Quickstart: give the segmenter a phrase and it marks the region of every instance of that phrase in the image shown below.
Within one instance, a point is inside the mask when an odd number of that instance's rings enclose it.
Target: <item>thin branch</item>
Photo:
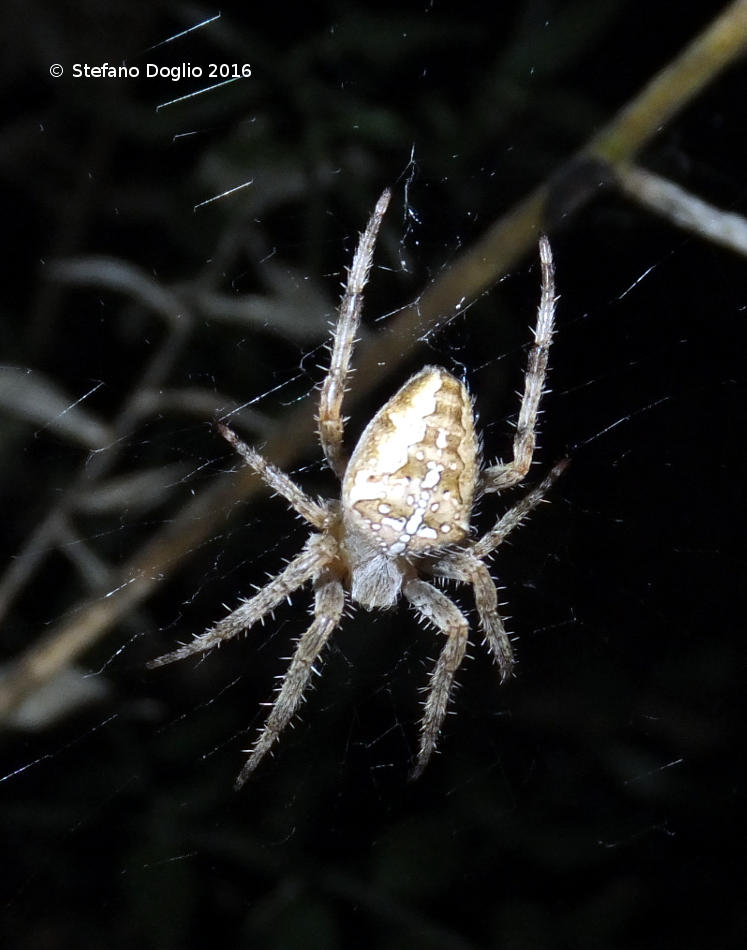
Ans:
[[[672,182],[647,170],[633,166],[620,165],[616,170],[616,181],[625,193],[643,206],[667,219],[675,225],[747,257],[747,219],[742,215],[726,212],[698,198]]]

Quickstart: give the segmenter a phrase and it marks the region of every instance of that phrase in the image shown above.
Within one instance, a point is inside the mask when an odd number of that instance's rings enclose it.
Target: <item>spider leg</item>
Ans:
[[[318,428],[321,445],[329,465],[339,478],[343,476],[347,460],[343,444],[344,421],[341,410],[349,369],[350,360],[360,320],[363,301],[363,291],[368,280],[378,231],[391,197],[390,189],[385,189],[378,201],[356,250],[339,310],[339,318],[334,335],[329,369],[321,390],[318,420]]]
[[[480,559],[484,558],[499,546],[506,538],[542,501],[552,485],[568,466],[570,460],[564,459],[557,463],[537,486],[528,492],[499,519],[493,528],[482,537],[471,545],[469,549],[475,557]]]
[[[426,767],[437,742],[445,716],[454,676],[462,662],[466,651],[468,631],[467,621],[455,604],[442,592],[425,581],[412,578],[403,588],[404,595],[419,614],[430,621],[448,637],[431,675],[421,728],[421,742],[416,764],[410,776],[411,780],[418,779]]]
[[[267,719],[258,738],[251,751],[248,758],[235,783],[235,789],[241,788],[297,711],[301,702],[315,663],[330,636],[339,623],[344,607],[344,593],[342,585],[336,578],[328,576],[317,581],[315,596],[315,619],[299,640],[295,653]]]
[[[498,610],[498,601],[497,590],[486,565],[468,550],[448,555],[433,565],[432,570],[435,575],[452,579],[472,586],[481,628],[488,646],[497,664],[502,682],[506,681],[511,674],[514,664],[513,649]]]
[[[314,534],[307,542],[301,553],[278,575],[252,597],[206,632],[197,636],[189,643],[148,663],[149,668],[160,667],[198,653],[206,652],[254,625],[280,603],[333,560],[337,553],[337,545],[331,538]]]
[[[328,508],[310,498],[281,470],[267,461],[263,456],[247,445],[229,427],[218,423],[218,429],[222,435],[244,459],[247,463],[273,491],[282,496],[301,517],[318,529],[322,530],[328,521],[329,513]]]
[[[542,275],[542,288],[533,345],[530,352],[525,378],[525,384],[513,447],[513,460],[509,463],[490,466],[483,471],[481,488],[485,492],[498,492],[521,482],[529,471],[536,442],[536,425],[540,398],[543,390],[547,369],[550,345],[552,338],[556,302],[553,259],[548,238],[542,235],[539,245]]]

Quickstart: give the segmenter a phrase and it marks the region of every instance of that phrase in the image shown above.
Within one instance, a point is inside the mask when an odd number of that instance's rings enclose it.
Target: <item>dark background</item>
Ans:
[[[739,256],[675,228],[606,187],[552,233],[561,303],[534,478],[566,453],[573,463],[541,509],[493,562],[520,659],[517,678],[502,689],[476,634],[436,757],[419,783],[410,784],[421,694],[437,644],[407,610],[346,618],[300,720],[239,795],[231,786],[293,639],[307,622],[308,590],[254,632],[209,657],[150,672],[145,662],[202,630],[298,551],[305,532],[279,501],[260,494],[245,508],[218,512],[209,542],[195,546],[145,601],[79,659],[100,697],[41,728],[3,731],[0,825],[4,846],[0,924],[5,946],[27,948],[254,946],[266,948],[634,948],[744,946],[744,741],[739,696],[743,692],[745,267]],[[197,494],[236,463],[211,426],[221,411],[254,399],[242,433],[261,444],[296,400],[313,399],[326,357],[323,342],[355,240],[383,186],[395,189],[367,299],[365,333],[387,333],[387,314],[412,301],[515,202],[551,175],[701,29],[723,5],[607,2],[504,2],[491,21],[472,3],[317,4],[313,13],[278,5],[223,7],[221,20],[150,52],[142,52],[219,11],[182,3],[61,5],[33,1],[5,5],[1,175],[3,219],[2,363],[57,387],[77,407],[108,424],[139,389],[143,368],[160,345],[171,361],[160,388],[199,394],[204,408],[189,410],[185,398],[140,417],[119,442],[109,477],[127,481],[145,469],[162,491],[120,506],[75,510],[67,544],[47,550],[4,619],[0,643],[6,661],[109,587],[107,577]],[[375,406],[426,360],[463,374],[475,394],[488,457],[506,456],[540,279],[533,253],[462,315],[425,337],[352,416],[352,439]],[[726,72],[660,132],[639,161],[727,211],[745,213],[744,66]],[[1,416],[4,556],[8,565],[96,453],[40,415],[24,420],[18,396]],[[277,299],[290,324],[239,325],[193,307],[188,327],[175,327],[131,293],[53,278],[53,262],[94,255],[117,259],[192,302],[204,290]],[[73,80],[72,63],[134,63],[251,63],[252,78],[156,111],[157,105],[210,85],[209,81]],[[297,458],[293,474],[311,491],[331,495],[335,486],[316,449]],[[489,498],[476,517],[483,528],[510,500]],[[194,211],[196,204],[251,179],[251,187]],[[294,289],[297,311],[281,306]]]

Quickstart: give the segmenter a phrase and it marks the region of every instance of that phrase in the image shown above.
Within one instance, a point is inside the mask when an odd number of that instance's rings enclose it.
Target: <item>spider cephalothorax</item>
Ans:
[[[472,585],[482,634],[504,680],[512,673],[513,651],[498,611],[497,591],[484,561],[541,500],[566,463],[558,463],[540,483],[509,509],[480,539],[469,537],[473,503],[477,494],[502,491],[522,481],[530,468],[535,442],[535,427],[553,329],[555,300],[552,259],[548,239],[541,237],[542,291],[511,461],[481,468],[471,399],[463,383],[441,367],[428,366],[410,378],[372,418],[348,461],[343,444],[342,401],[377,234],[391,194],[383,192],[358,246],[341,303],[328,372],[320,392],[319,435],[325,457],[342,484],[340,501],[319,502],[308,497],[293,481],[222,425],[220,430],[251,467],[315,529],[299,555],[251,598],[194,641],[152,662],[156,667],[208,650],[254,625],[308,580],[315,588],[314,620],[301,638],[264,726],[235,784],[241,787],[297,711],[316,660],[342,617],[346,598],[367,609],[392,607],[402,595],[418,613],[447,637],[431,676],[421,728],[420,748],[412,777],[421,775],[437,743],[455,673],[465,656],[468,622],[453,600],[423,577],[455,580]]]

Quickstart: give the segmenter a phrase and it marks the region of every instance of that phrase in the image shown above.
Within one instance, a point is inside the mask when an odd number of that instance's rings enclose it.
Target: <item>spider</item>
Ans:
[[[428,579],[456,581],[472,585],[481,632],[504,682],[512,673],[513,651],[498,610],[497,592],[485,560],[540,502],[567,462],[560,462],[480,538],[470,537],[470,518],[476,495],[506,490],[524,480],[532,461],[538,406],[544,384],[554,320],[555,298],[553,261],[547,237],[540,238],[542,289],[511,460],[482,468],[471,398],[464,384],[443,368],[428,365],[411,377],[369,422],[349,459],[344,449],[342,404],[378,231],[390,199],[390,190],[384,190],[360,239],[347,279],[332,340],[330,366],[322,386],[318,416],[318,434],[325,459],[341,483],[340,500],[314,500],[226,426],[218,426],[223,436],[274,492],[281,496],[314,529],[299,555],[252,597],[193,641],[151,662],[153,668],[208,651],[253,626],[309,580],[314,586],[314,619],[302,636],[263,727],[235,783],[237,790],[246,782],[298,710],[320,654],[341,619],[347,598],[366,609],[392,608],[402,594],[419,616],[445,635],[445,643],[430,677],[412,779],[420,777],[437,745],[455,675],[466,653],[469,623],[454,602]]]

